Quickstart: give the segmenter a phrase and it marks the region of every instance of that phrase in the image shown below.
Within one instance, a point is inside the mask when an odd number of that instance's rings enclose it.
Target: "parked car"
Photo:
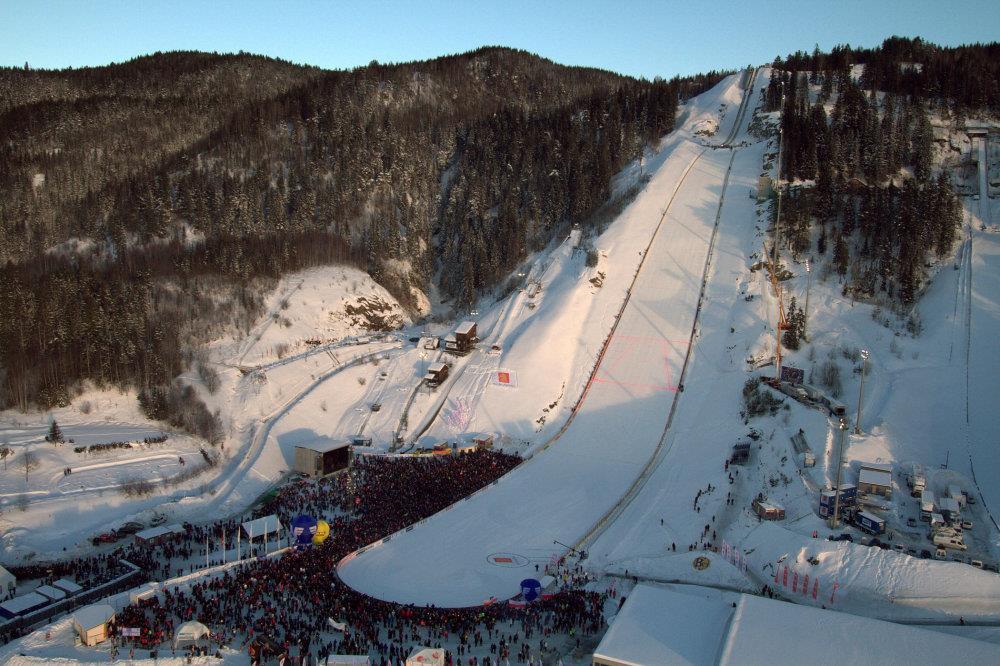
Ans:
[[[854,540],[852,535],[848,533],[842,533],[838,535],[829,534],[828,540],[833,541],[844,541],[853,542]]]
[[[965,520],[961,522],[961,526],[963,529],[967,529],[969,530],[973,529],[973,525],[972,521],[966,520]]]
[[[980,560],[974,559],[970,562],[972,566],[977,568],[982,569],[984,568],[983,562]]]
[[[911,517],[907,519],[907,525],[910,527],[916,527],[916,523],[915,519]]]
[[[117,534],[120,536],[132,535],[144,529],[143,523],[133,522],[126,522],[122,527],[117,530]]]
[[[924,559],[928,559],[931,558],[931,554],[929,550],[923,548],[920,552],[920,557]]]
[[[947,555],[946,551],[942,548],[937,548],[934,554],[934,559],[941,560],[947,560]]]

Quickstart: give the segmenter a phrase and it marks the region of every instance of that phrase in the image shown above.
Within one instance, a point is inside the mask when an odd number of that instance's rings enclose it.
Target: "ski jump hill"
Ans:
[[[732,157],[746,136],[753,103],[764,81],[747,72],[729,77],[685,106],[677,130],[661,142],[657,167],[648,184],[597,242],[618,249],[632,245],[631,261],[639,254],[638,270],[627,278],[625,296],[589,381],[566,425],[542,448],[507,476],[429,519],[345,557],[337,567],[343,582],[366,595],[400,603],[446,607],[466,607],[511,598],[520,592],[519,582],[584,540],[608,518],[647,474],[663,442],[683,378],[696,325]],[[699,141],[695,127],[723,107],[726,111],[713,146]],[[607,312],[590,312],[595,327],[607,322]]]

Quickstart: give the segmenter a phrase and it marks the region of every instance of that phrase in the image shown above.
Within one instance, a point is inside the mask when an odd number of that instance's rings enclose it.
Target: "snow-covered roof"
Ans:
[[[428,373],[439,373],[445,369],[445,363],[441,362],[431,363],[428,367]]]
[[[106,623],[115,616],[115,611],[113,607],[107,604],[92,604],[76,610],[73,614],[73,618],[74,622],[84,629],[90,629]]]
[[[171,525],[166,525],[150,528],[136,533],[136,538],[142,540],[149,540],[170,534],[181,534],[186,531],[181,524],[173,524]]]
[[[944,663],[954,662],[958,654],[962,663],[1000,663],[1000,645],[844,613],[750,595],[723,593],[705,588],[689,587],[683,591],[642,584],[633,590],[594,653],[595,661],[627,665],[717,663],[723,666],[751,663],[755,664]]]
[[[939,510],[957,513],[960,511],[960,506],[957,500],[951,497],[945,497],[940,499],[939,498],[937,505]]]
[[[861,462],[859,466],[862,470],[868,469],[869,470],[889,472],[891,475],[892,469],[892,463],[870,462]]]
[[[295,448],[301,448],[321,453],[323,453],[350,446],[349,442],[329,437],[321,437],[306,443],[297,444]]]
[[[476,323],[472,321],[465,321],[458,326],[455,331],[456,335],[468,335],[472,333],[476,326]]]
[[[8,582],[16,582],[16,577],[0,564],[0,584],[5,588]]]
[[[79,585],[73,580],[66,578],[61,578],[53,583],[53,586],[62,590],[69,594],[75,594],[83,590],[83,587]]]
[[[35,592],[29,592],[29,593],[19,596],[0,604],[0,608],[10,614],[15,615],[40,606],[47,605],[51,600]]]
[[[891,488],[892,482],[892,477],[890,472],[882,470],[876,470],[868,468],[862,468],[859,473],[859,483],[868,484]]]
[[[714,663],[718,648],[725,635],[726,622],[732,610],[731,605],[721,599],[682,593],[641,583],[631,592],[595,651],[594,658],[616,663],[640,665],[655,664],[701,664]]]
[[[738,603],[729,626],[728,635],[719,660],[719,664],[804,664],[892,663],[896,664],[964,663],[1000,663],[1000,646],[985,642],[829,610],[824,610],[745,594]]]
[[[247,536],[254,537],[261,536],[282,530],[283,528],[276,515],[273,514],[242,523],[243,531]]]
[[[41,585],[34,591],[52,601],[58,601],[66,598],[66,593],[64,590],[48,585]]]

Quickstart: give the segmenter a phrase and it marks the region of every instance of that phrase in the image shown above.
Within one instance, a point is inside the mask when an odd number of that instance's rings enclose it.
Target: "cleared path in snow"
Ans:
[[[517,595],[520,580],[536,573],[533,564],[543,564],[566,550],[554,542],[573,543],[589,531],[628,491],[657,449],[676,393],[695,317],[696,308],[730,152],[705,150],[682,141],[624,215],[659,216],[665,201],[670,202],[650,245],[622,311],[576,413],[561,436],[520,467],[487,488],[416,526],[346,558],[339,566],[340,577],[355,589],[379,598],[401,602],[451,607],[478,605],[492,597],[503,599]]]

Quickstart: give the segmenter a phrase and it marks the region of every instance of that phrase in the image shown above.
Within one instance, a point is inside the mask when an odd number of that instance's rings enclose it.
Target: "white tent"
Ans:
[[[107,638],[107,625],[115,616],[115,611],[113,607],[107,604],[92,604],[76,610],[73,615],[73,625],[84,645],[91,646],[98,644]]]
[[[444,650],[439,648],[417,647],[406,660],[405,666],[444,666],[445,663]]]
[[[192,620],[184,623],[178,627],[174,640],[174,649],[181,643],[186,643],[195,642],[210,635],[210,631],[207,626],[197,621]]]
[[[139,601],[155,597],[160,588],[160,584],[156,582],[148,582],[140,586],[129,591],[129,599],[131,604],[137,604]]]
[[[16,586],[16,577],[1,565],[0,566],[0,600],[6,600],[14,595]]]
[[[242,523],[243,532],[246,537],[252,539],[272,534],[276,532],[280,532],[283,528],[276,515],[273,514]]]

